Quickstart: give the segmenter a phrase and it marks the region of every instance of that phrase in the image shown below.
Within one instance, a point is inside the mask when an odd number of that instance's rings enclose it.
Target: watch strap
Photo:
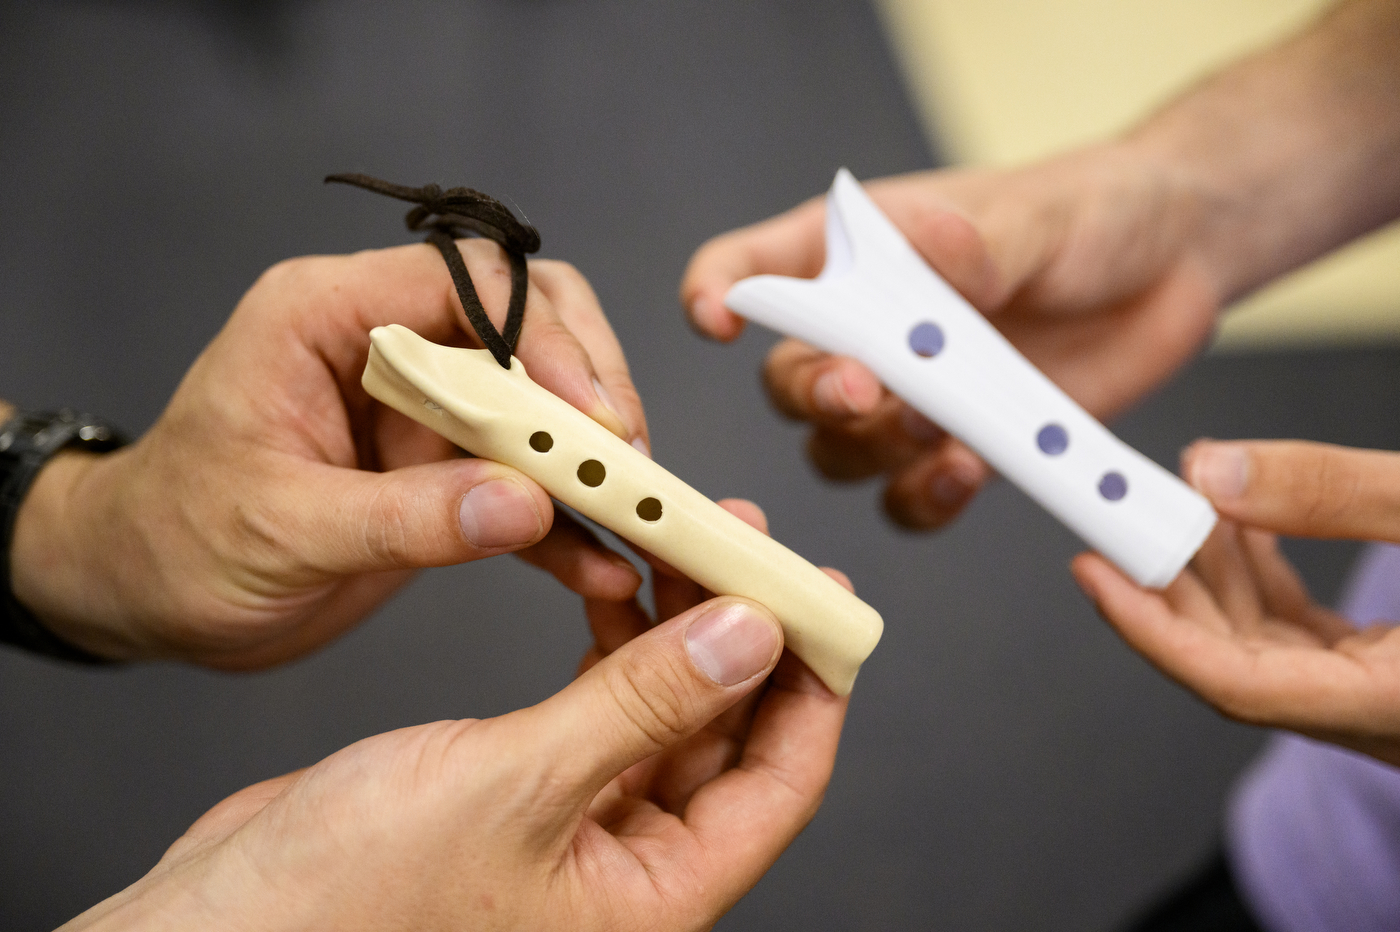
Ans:
[[[70,644],[50,632],[31,611],[19,602],[13,592],[10,568],[13,537],[20,507],[43,466],[61,450],[71,447],[99,453],[116,449],[126,442],[116,429],[97,418],[64,409],[57,412],[21,412],[0,426],[0,643],[8,643],[38,654],[74,662],[93,664],[111,662]]]

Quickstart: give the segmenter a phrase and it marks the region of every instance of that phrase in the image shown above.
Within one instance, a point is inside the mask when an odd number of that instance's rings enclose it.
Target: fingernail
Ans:
[[[1190,468],[1190,482],[1210,498],[1221,500],[1237,498],[1245,492],[1248,480],[1248,458],[1244,449],[1236,444],[1199,444],[1193,455]]]
[[[636,575],[640,576],[635,566],[625,557],[618,553],[609,551],[603,555],[617,568],[626,570]]]
[[[649,458],[651,457],[651,450],[649,444],[645,438],[638,436],[631,441],[631,445],[641,453]]]
[[[914,409],[906,406],[902,408],[899,415],[901,426],[908,437],[917,441],[932,441],[941,439],[946,434],[939,426]]]
[[[844,415],[854,413],[855,408],[851,401],[838,372],[830,371],[819,377],[813,387],[813,401],[816,408],[823,413],[831,415]]]
[[[709,319],[712,315],[714,302],[710,298],[701,296],[695,299],[691,304],[689,309],[691,318],[697,325],[704,326],[712,323]]]
[[[616,405],[604,387],[595,376],[592,381],[595,393],[607,409],[621,420],[621,416]]]
[[[463,534],[470,543],[481,548],[492,548],[530,543],[543,534],[542,522],[532,496],[518,480],[511,478],[490,480],[473,488],[463,496],[459,510],[459,523]]]
[[[691,624],[685,636],[687,650],[695,666],[714,682],[722,686],[731,686],[742,682],[765,670],[772,659],[778,644],[779,635],[774,623],[747,604],[732,603],[715,609]]]

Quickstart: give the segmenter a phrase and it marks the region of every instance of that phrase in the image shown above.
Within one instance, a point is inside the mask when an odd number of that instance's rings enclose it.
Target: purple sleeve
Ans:
[[[1294,735],[1277,733],[1235,786],[1227,810],[1226,847],[1236,882],[1259,922],[1270,932],[1395,932],[1400,929],[1400,771],[1366,756]],[[1400,546],[1370,544],[1358,561],[1341,602],[1341,612],[1360,625],[1400,619]]]

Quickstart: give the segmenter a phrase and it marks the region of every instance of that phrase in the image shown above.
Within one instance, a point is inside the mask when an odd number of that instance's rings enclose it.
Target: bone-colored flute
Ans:
[[[733,516],[587,416],[532,381],[517,358],[507,372],[486,351],[439,346],[396,324],[371,331],[371,350],[362,383],[370,395],[432,429],[473,454],[513,467],[538,482],[550,495],[664,561],[714,593],[750,598],[771,610],[784,628],[785,642],[837,695],[849,694],[859,667],[879,641],[883,626],[881,615],[805,559]]]

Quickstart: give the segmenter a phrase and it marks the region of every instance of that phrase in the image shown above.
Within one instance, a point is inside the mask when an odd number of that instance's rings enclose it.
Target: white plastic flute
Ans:
[[[831,353],[854,357],[876,374],[892,392],[980,454],[990,464],[1141,585],[1160,588],[1171,582],[1204,542],[1217,518],[1208,501],[1172,474],[1118,439],[1038,370],[924,261],[844,168],[838,173],[827,198],[826,263],[818,278],[809,280],[763,275],[739,281],[726,296],[726,306],[742,316]]]
[[[770,609],[784,628],[785,642],[838,696],[850,693],[858,668],[878,643],[884,625],[878,613],[812,564],[723,509],[581,412],[530,380],[518,358],[505,371],[487,351],[446,347],[431,343],[402,326],[394,325],[371,331],[371,350],[362,383],[370,394],[478,456],[513,467],[538,482],[553,497],[656,556],[714,593],[749,598]]]

